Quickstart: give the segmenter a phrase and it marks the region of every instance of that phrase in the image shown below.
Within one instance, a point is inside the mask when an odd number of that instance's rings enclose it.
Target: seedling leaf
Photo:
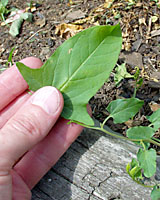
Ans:
[[[128,99],[118,99],[114,101],[113,101],[108,105],[107,110],[110,114],[110,118],[111,116],[114,120],[114,123],[122,123],[127,121],[136,114],[143,105],[144,103],[143,101],[136,98],[132,98]]]
[[[139,163],[134,157],[131,162],[132,163],[128,163],[126,167],[126,169],[127,173],[131,176],[133,180],[140,180],[141,179],[142,180],[143,179],[142,174],[142,170],[140,166],[139,167]]]
[[[154,130],[157,131],[160,127],[160,109],[158,109],[158,110],[154,112],[151,116],[149,116],[145,117],[151,122],[154,127]]]
[[[139,149],[137,156],[138,162],[139,160],[140,166],[144,171],[144,175],[149,178],[150,177],[154,175],[156,171],[156,152],[155,150],[151,148],[152,149],[147,150]]]
[[[138,161],[134,158],[133,158],[131,162],[131,166],[132,168],[139,165]]]
[[[31,69],[27,67],[20,63],[16,63],[19,70],[28,84],[30,89],[34,91],[44,86],[50,85],[55,87],[60,90],[63,95],[64,99],[64,108],[62,114],[64,118],[77,121],[86,124],[90,125],[94,125],[93,121],[88,114],[86,109],[86,105],[89,100],[97,91],[103,84],[108,78],[117,61],[120,52],[122,41],[120,25],[114,26],[98,26],[92,27],[81,32],[77,34],[73,37],[64,42],[55,52],[40,69]]]
[[[6,8],[7,4],[8,4],[8,0],[1,0],[0,3],[0,16],[2,21],[5,21],[4,15],[8,13],[9,12]]]
[[[129,175],[129,172],[131,168],[131,164],[129,162],[126,166],[126,171]]]
[[[6,64],[7,65],[11,65],[9,66],[13,65],[12,58],[13,53],[15,49],[15,47],[13,47],[10,52],[9,55],[8,60]]]
[[[117,66],[116,70],[115,68],[116,72],[116,73],[114,77],[114,82],[115,80],[116,85],[118,85],[122,79],[127,78],[133,78],[134,76],[128,73],[126,69],[125,63],[122,64]]]
[[[141,167],[136,166],[134,167],[130,170],[129,174],[132,178],[134,180],[138,178],[141,179],[143,179],[141,169],[142,171]]]

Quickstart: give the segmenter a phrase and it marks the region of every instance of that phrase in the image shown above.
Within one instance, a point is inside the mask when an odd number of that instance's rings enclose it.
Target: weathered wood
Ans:
[[[129,200],[150,200],[150,189],[140,186],[132,181],[125,171],[125,167],[128,162],[130,162],[132,157],[134,157],[138,148],[130,143],[101,134],[97,131],[93,130],[85,129],[78,139],[73,143],[69,149],[58,162],[39,183],[33,190],[33,196],[32,200],[101,200],[107,200],[118,199]]]

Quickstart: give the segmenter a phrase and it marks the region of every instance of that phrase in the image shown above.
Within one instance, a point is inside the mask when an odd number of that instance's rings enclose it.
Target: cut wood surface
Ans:
[[[126,164],[136,155],[137,147],[132,144],[125,141],[121,140],[102,134],[97,131],[89,129],[84,129],[84,130],[77,140],[73,143],[66,153],[63,155],[59,161],[47,174],[37,185],[32,192],[33,195],[32,200],[111,200],[115,199],[130,200],[150,200],[150,189],[141,186],[133,182],[125,170]]]

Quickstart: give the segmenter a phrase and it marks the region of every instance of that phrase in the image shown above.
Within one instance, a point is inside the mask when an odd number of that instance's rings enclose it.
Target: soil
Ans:
[[[5,64],[12,48],[15,47],[13,55],[13,61],[15,62],[29,56],[34,56],[38,57],[44,62],[52,55],[56,48],[60,45],[69,37],[75,33],[72,29],[67,32],[60,26],[57,26],[63,24],[78,24],[81,29],[96,25],[103,25],[107,24],[112,25],[120,23],[123,37],[123,44],[121,53],[118,62],[119,65],[125,62],[126,63],[127,71],[131,74],[135,74],[135,66],[139,67],[141,76],[143,79],[143,83],[137,93],[136,97],[145,101],[144,106],[136,116],[134,123],[143,125],[148,123],[144,115],[150,115],[154,109],[160,107],[160,37],[160,6],[157,5],[155,1],[148,1],[140,0],[135,3],[131,3],[127,0],[116,0],[111,4],[107,3],[113,1],[97,0],[54,0],[56,1],[46,0],[41,2],[36,1],[33,5],[37,9],[33,12],[33,22],[31,23],[24,21],[21,28],[20,33],[16,38],[12,37],[9,33],[10,25],[6,26],[0,26],[0,58],[1,56],[0,63],[1,67]],[[109,79],[89,102],[93,111],[93,116],[101,122],[109,115],[106,108],[111,101],[120,98],[128,98],[133,95],[135,83],[133,79],[123,79],[118,86],[115,85],[114,78],[115,69]],[[134,126],[134,124],[115,124],[110,120],[106,123],[115,131],[120,132],[125,135],[125,130],[130,126]],[[11,0],[8,5],[8,9],[15,7],[19,9],[25,9],[28,5],[21,0]],[[159,131],[156,136],[159,137]]]

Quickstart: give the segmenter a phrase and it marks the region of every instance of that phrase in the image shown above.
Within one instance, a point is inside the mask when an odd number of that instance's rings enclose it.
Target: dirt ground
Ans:
[[[145,104],[139,113],[135,116],[135,123],[139,125],[147,123],[144,115],[150,115],[153,110],[160,107],[160,32],[160,5],[154,1],[144,0],[139,0],[135,3],[127,0],[116,0],[111,4],[106,0],[54,0],[41,0],[37,1],[33,1],[33,6],[37,7],[33,13],[33,22],[31,23],[24,21],[21,28],[20,33],[16,38],[12,37],[9,33],[9,29],[10,25],[6,26],[0,26],[0,63],[1,67],[5,64],[12,48],[15,47],[13,55],[13,61],[15,62],[29,56],[34,56],[38,57],[44,62],[50,57],[57,47],[63,43],[67,38],[75,34],[76,32],[72,26],[74,24],[78,25],[80,30],[96,25],[112,25],[120,23],[123,37],[123,44],[121,53],[118,62],[118,64],[126,63],[126,66],[129,73],[134,74],[135,72],[135,66],[138,66],[144,81],[143,84],[137,93],[137,97],[144,100]],[[117,88],[114,81],[114,70],[108,82],[107,81],[104,85],[90,101],[93,112],[93,116],[102,122],[108,115],[106,108],[109,102],[118,98],[127,98],[133,96],[134,86],[134,79],[123,79]],[[113,124],[112,120],[109,120],[106,124],[114,130],[125,134],[125,130],[128,128],[128,124]],[[25,9],[30,1],[25,2],[21,0],[11,0],[9,3],[8,8],[15,7],[19,9]],[[71,24],[70,28],[66,32],[67,24]],[[63,27],[59,25],[66,23]]]

